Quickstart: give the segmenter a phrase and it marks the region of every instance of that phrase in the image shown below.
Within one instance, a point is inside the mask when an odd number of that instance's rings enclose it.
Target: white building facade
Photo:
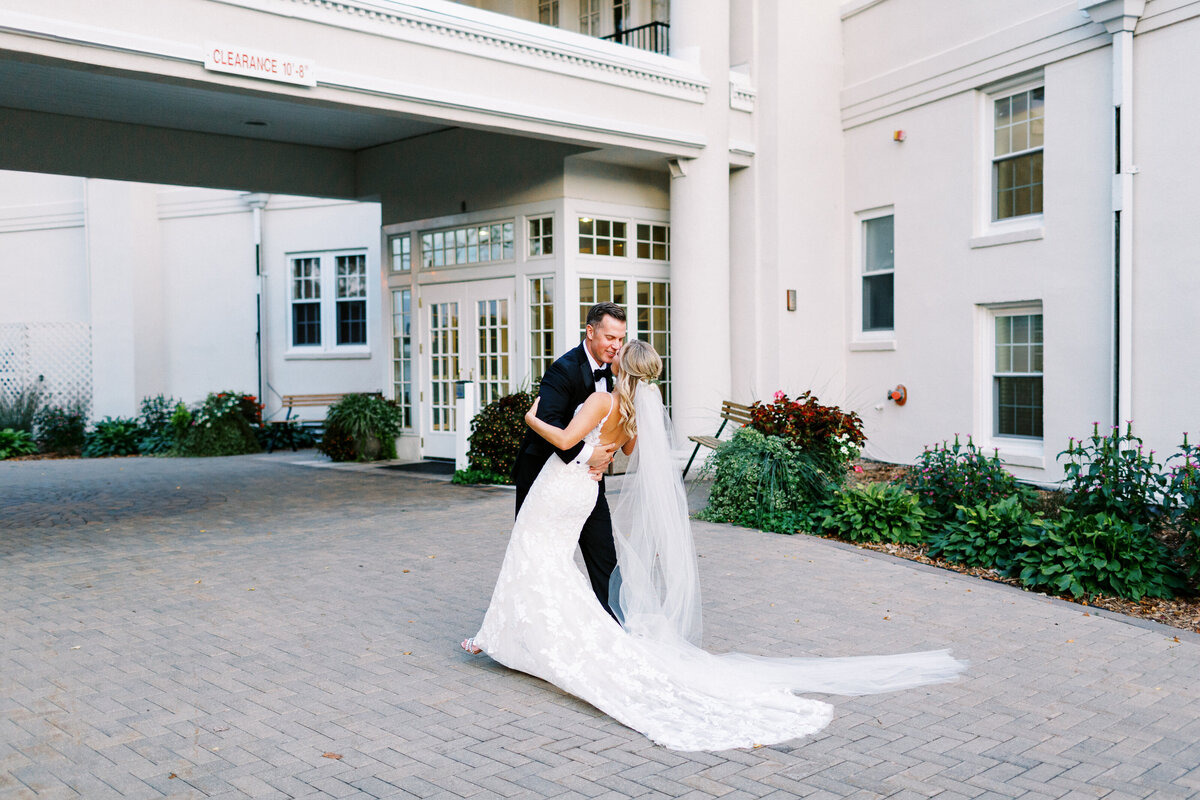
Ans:
[[[472,380],[482,403],[535,381],[550,359],[578,342],[583,309],[607,298],[628,306],[631,332],[665,352],[672,413],[683,433],[712,433],[721,399],[747,401],[808,390],[863,415],[871,458],[911,463],[925,446],[958,434],[995,449],[1021,479],[1053,483],[1068,439],[1126,419],[1162,454],[1200,420],[1197,230],[1184,219],[1196,160],[1185,143],[1200,35],[1200,3],[1176,0],[970,4],[926,0],[617,2],[613,0],[295,3],[290,0],[176,0],[173,15],[200,30],[163,36],[136,58],[113,31],[141,24],[117,5],[103,28],[85,3],[34,16],[0,3],[0,31],[8,48],[37,51],[6,73],[33,81],[68,57],[105,63],[113,80],[85,88],[107,93],[117,113],[88,123],[96,141],[59,154],[38,149],[34,134],[71,129],[52,98],[0,96],[27,134],[0,172],[0,288],[6,296],[0,326],[57,326],[89,347],[94,414],[132,414],[140,397],[164,392],[193,401],[212,389],[261,390],[271,413],[283,394],[382,390],[405,408],[404,457],[453,456],[457,381]],[[221,73],[194,61],[234,21],[244,40],[272,40],[278,52],[317,53],[312,87]],[[175,111],[184,135],[121,98],[179,99],[114,74],[140,68],[193,92]],[[140,143],[187,141],[196,157],[158,165],[112,158],[102,143],[127,133]],[[51,36],[88,44],[85,57],[42,45]],[[235,170],[242,149],[258,158]],[[30,173],[94,174],[87,180]],[[190,108],[221,110],[191,120]],[[904,405],[888,398],[903,385]]]

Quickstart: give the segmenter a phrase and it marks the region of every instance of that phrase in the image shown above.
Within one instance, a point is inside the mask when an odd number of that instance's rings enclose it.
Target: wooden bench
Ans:
[[[715,435],[711,436],[702,436],[696,434],[687,438],[697,444],[681,476],[686,476],[701,445],[711,449],[716,449],[720,443],[719,437],[727,424],[732,421],[741,426],[749,424],[752,418],[752,410],[750,406],[728,401],[723,401],[720,416],[722,421]]]
[[[272,452],[278,439],[287,439],[279,444],[290,444],[293,451],[297,450],[294,431],[291,425],[295,424],[311,433],[318,442],[324,430],[325,419],[311,420],[293,419],[293,414],[297,408],[312,407],[327,407],[336,403],[351,393],[331,393],[327,394],[282,395],[281,408],[288,410],[283,420],[269,420],[268,424],[284,426],[279,436],[272,435],[268,441],[268,452]],[[379,391],[370,394],[380,395]]]

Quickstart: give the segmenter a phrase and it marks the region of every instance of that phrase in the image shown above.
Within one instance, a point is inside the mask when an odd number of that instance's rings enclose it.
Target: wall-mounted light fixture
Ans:
[[[797,305],[797,293],[795,289],[786,290],[786,307],[789,312],[793,312],[796,311]]]
[[[899,406],[903,406],[907,400],[907,392],[906,388],[902,383],[887,393],[887,399],[894,401]]]

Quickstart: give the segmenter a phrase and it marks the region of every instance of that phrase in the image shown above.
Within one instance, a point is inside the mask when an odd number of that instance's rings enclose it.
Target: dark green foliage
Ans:
[[[1154,458],[1154,451],[1146,451],[1140,439],[1132,434],[1132,424],[1128,425],[1124,436],[1115,425],[1108,434],[1101,434],[1095,422],[1092,435],[1086,439],[1071,439],[1068,449],[1059,454],[1059,459],[1066,457],[1063,482],[1064,506],[1082,515],[1103,513],[1151,527],[1158,527],[1167,520],[1163,503],[1169,484]]]
[[[82,453],[83,457],[99,457],[137,455],[142,431],[137,420],[129,418],[120,418],[106,417],[95,423],[95,428],[86,435]]]
[[[471,472],[488,473],[503,479],[489,482],[511,484],[511,475],[523,436],[528,429],[524,417],[537,395],[527,391],[519,391],[503,397],[485,406],[472,420],[469,441],[468,459]]]
[[[358,460],[358,452],[354,438],[337,424],[328,424],[320,441],[317,445],[317,449],[335,462],[345,462]]]
[[[1188,434],[1184,433],[1182,443],[1178,452],[1169,458],[1166,463],[1168,469],[1166,494],[1170,501],[1170,514],[1172,522],[1178,525],[1200,531],[1200,446],[1188,442]]]
[[[22,387],[15,392],[0,391],[0,429],[10,429],[33,434],[35,417],[43,405],[45,397],[40,382]]]
[[[55,405],[48,405],[39,410],[35,417],[34,426],[38,447],[44,452],[52,452],[62,454],[78,454],[81,450],[85,439],[87,420],[86,407],[82,401],[72,401],[63,406]]]
[[[823,469],[824,458],[794,447],[781,437],[764,435],[753,427],[747,426],[738,430],[732,439],[721,444],[705,463],[702,474],[712,476],[713,480],[707,507],[700,515],[704,519],[790,533],[806,524],[810,511],[830,497],[837,484],[836,479]]]
[[[173,451],[185,456],[225,456],[259,452],[260,448],[253,428],[261,419],[261,408],[254,397],[236,392],[210,393],[194,412],[189,413],[177,406],[171,416],[171,424],[176,430],[176,443]]]
[[[173,420],[176,410],[183,405],[181,401],[161,395],[142,399],[139,420],[142,430],[142,437],[139,444],[140,452],[144,454],[166,454],[175,449],[177,443],[176,430]]]
[[[303,449],[316,445],[317,439],[311,427],[304,425],[298,418],[273,422],[265,422],[254,429],[260,445],[264,449],[279,449],[285,447]]]
[[[929,536],[929,556],[938,557],[970,567],[1004,570],[1009,566],[1026,537],[1032,538],[1038,535],[1042,520],[1031,513],[1021,502],[1020,497],[1014,495],[990,505],[958,506],[955,519]]]
[[[326,430],[318,449],[335,461],[389,459],[396,458],[395,441],[401,430],[402,410],[398,405],[375,394],[348,394],[328,409],[326,417]]]
[[[494,473],[480,470],[470,469],[465,470],[456,470],[453,475],[451,482],[455,484],[467,485],[488,484],[510,484],[512,481],[508,475],[501,475]]]
[[[1059,520],[1046,522],[1035,532],[1022,537],[1021,548],[1015,555],[1007,573],[1029,588],[1085,599],[1099,594],[1139,600],[1143,597],[1170,598],[1184,589],[1184,581],[1172,559],[1169,549],[1151,535],[1148,526],[1104,513],[1083,515],[1066,509]]]
[[[991,505],[1020,491],[1015,478],[1003,469],[997,455],[985,456],[974,444],[970,437],[964,445],[956,434],[953,444],[946,442],[924,450],[906,476],[905,483],[914,492],[931,515],[942,520],[953,520],[957,506]]]
[[[0,460],[25,455],[32,455],[38,451],[37,445],[29,432],[22,430],[15,430],[11,428],[0,429]]]
[[[847,488],[837,492],[823,508],[825,517],[817,521],[815,532],[835,536],[852,541],[908,543],[915,544],[924,541],[926,514],[916,496],[899,485],[873,482],[862,487]]]

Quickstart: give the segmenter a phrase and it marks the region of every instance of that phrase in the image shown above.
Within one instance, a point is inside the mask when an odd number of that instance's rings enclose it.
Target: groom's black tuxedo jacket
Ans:
[[[560,428],[565,428],[573,417],[577,408],[596,390],[591,367],[582,343],[556,360],[547,370],[541,381],[539,393],[540,402],[537,417]],[[530,484],[552,453],[556,453],[565,463],[574,460],[582,448],[582,441],[567,450],[559,450],[529,428],[522,441],[513,473],[514,480],[519,486],[525,476]],[[600,492],[604,488],[601,480]]]

